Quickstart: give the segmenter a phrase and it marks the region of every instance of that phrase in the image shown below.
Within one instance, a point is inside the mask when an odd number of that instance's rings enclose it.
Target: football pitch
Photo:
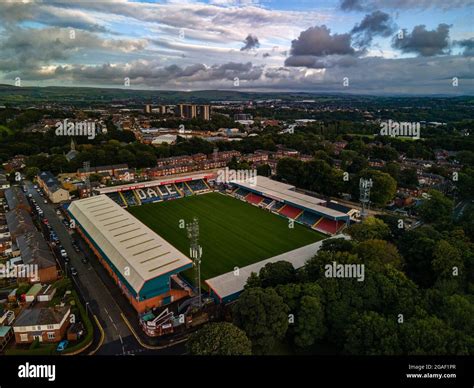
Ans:
[[[201,279],[205,280],[224,273],[231,271],[236,267],[240,268],[323,239],[324,235],[296,223],[290,229],[288,219],[276,215],[236,199],[217,193],[210,193],[202,195],[194,196],[175,200],[127,208],[129,212],[182,252],[189,256],[189,242],[186,229],[182,227],[184,223],[189,223],[194,217],[198,217],[200,232],[199,241],[202,248],[201,271]],[[187,272],[186,276],[188,280],[193,281],[193,272]]]

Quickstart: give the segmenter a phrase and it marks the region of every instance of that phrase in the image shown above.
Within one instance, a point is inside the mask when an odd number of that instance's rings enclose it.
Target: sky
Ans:
[[[106,0],[56,1],[0,0],[0,83],[24,86],[80,86],[164,90],[204,90],[215,89],[249,91],[302,91],[316,93],[345,93],[383,95],[474,95],[474,0],[204,0],[166,0],[158,1]]]

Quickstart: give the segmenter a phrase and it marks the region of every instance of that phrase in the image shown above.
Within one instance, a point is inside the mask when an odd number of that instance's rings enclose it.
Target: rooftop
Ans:
[[[13,325],[14,327],[25,326],[31,326],[42,325],[55,324],[59,323],[63,320],[65,315],[68,314],[70,309],[69,306],[63,306],[61,307],[57,306],[55,307],[41,307],[26,309],[22,311],[18,317]]]
[[[175,248],[152,230],[129,213],[105,194],[75,201],[69,206],[68,210],[86,232],[90,236],[119,272],[134,289],[138,293],[146,281],[178,269],[192,263],[190,259]]]
[[[235,182],[236,185],[243,187],[251,191],[257,191],[270,198],[296,205],[316,212],[335,219],[339,219],[348,218],[345,213],[321,205],[326,204],[325,200],[314,197],[294,191],[294,186],[273,180],[263,176],[257,176],[256,185],[249,181],[239,182]]]

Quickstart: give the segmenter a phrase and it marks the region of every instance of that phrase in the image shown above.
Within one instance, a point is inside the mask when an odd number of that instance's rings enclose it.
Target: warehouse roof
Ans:
[[[100,248],[114,266],[127,281],[134,290],[138,293],[146,281],[147,281],[192,263],[190,259],[175,248],[152,230],[129,213],[106,195],[100,195],[72,202],[68,210],[85,231]]]
[[[294,191],[294,186],[276,181],[263,176],[257,176],[256,183],[251,181],[235,182],[236,185],[243,187],[249,190],[259,192],[268,197],[282,201],[326,215],[335,219],[348,218],[347,214],[341,212],[321,205],[327,202],[324,200]]]

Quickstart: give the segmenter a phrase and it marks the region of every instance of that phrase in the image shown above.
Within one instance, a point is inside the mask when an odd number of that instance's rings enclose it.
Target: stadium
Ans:
[[[185,226],[195,218],[199,220],[199,243],[202,248],[201,269],[201,283],[206,292],[220,304],[235,300],[242,291],[248,277],[269,262],[284,260],[291,262],[295,268],[301,267],[319,248],[323,239],[339,234],[350,221],[351,209],[334,202],[321,199],[298,192],[294,186],[258,176],[256,181],[218,183],[215,172],[191,174],[177,177],[96,189],[94,196],[72,202],[68,211],[78,230],[136,310],[140,313],[194,296],[195,281],[192,260],[187,256],[190,244]]]

